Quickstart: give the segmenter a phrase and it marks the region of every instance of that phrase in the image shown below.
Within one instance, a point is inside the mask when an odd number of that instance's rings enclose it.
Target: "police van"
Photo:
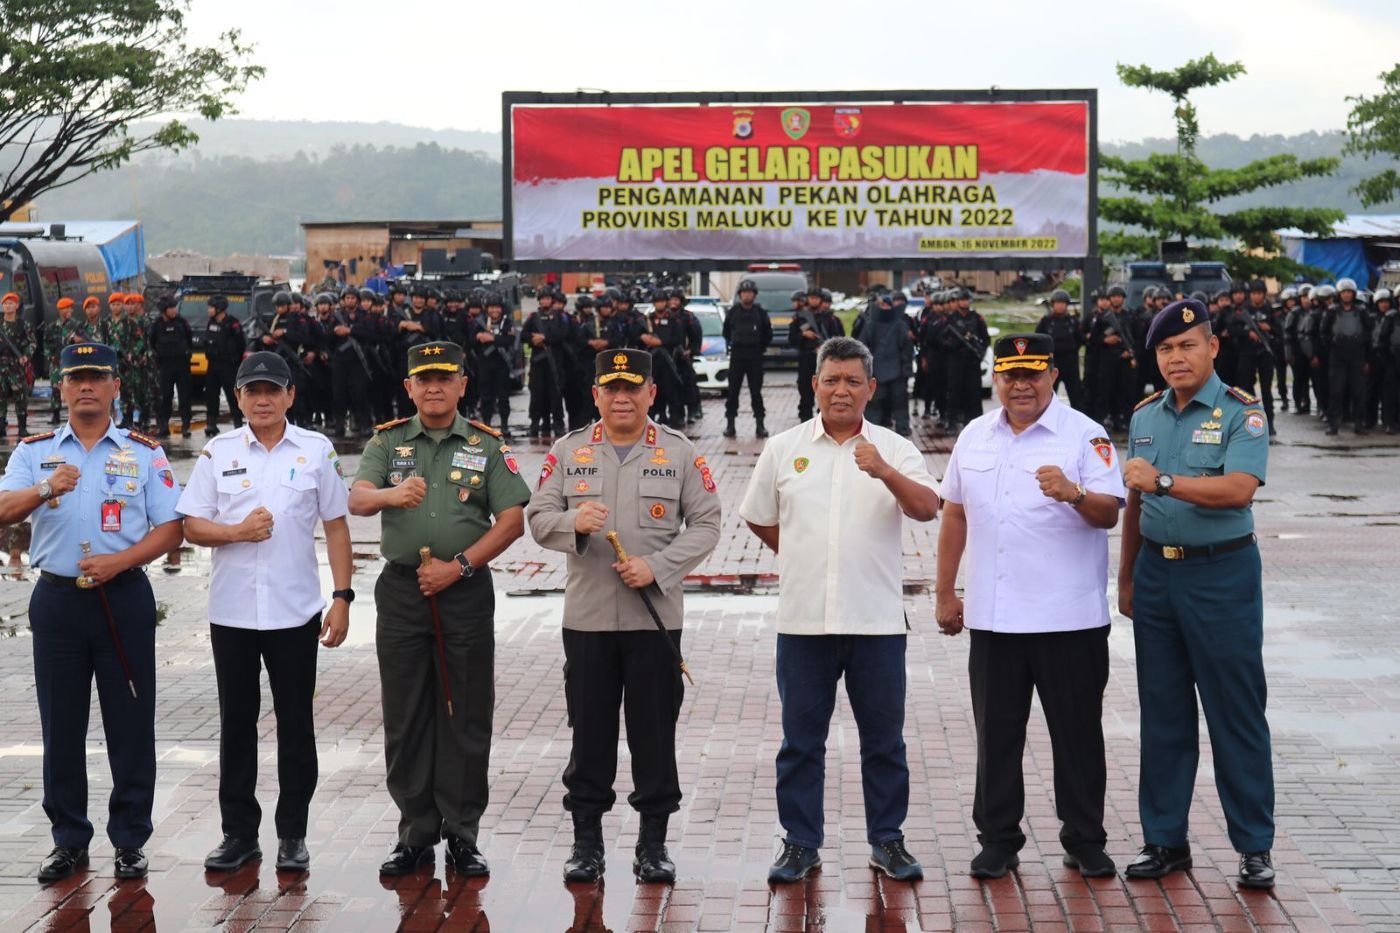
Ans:
[[[242,324],[247,340],[252,340],[260,325],[270,322],[275,313],[273,297],[276,292],[289,289],[287,283],[241,274],[222,274],[218,275],[187,275],[179,282],[175,293],[180,315],[191,325],[192,337],[191,374],[202,378],[208,370],[206,347],[206,324],[208,320],[208,300],[216,295],[223,295],[229,301],[228,314]]]

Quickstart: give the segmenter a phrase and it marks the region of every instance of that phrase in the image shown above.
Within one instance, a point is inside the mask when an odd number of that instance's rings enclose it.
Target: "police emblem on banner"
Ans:
[[[836,108],[833,114],[833,128],[837,135],[843,138],[854,138],[859,134],[862,123],[859,108]]]
[[[733,115],[733,136],[738,139],[749,139],[754,133],[752,121],[753,110],[734,110]]]
[[[782,126],[787,135],[795,141],[805,136],[810,127],[810,112],[803,108],[786,108],[781,113],[781,120]]]

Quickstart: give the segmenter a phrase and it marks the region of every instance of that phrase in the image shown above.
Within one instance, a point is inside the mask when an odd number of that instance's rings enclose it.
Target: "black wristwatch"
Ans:
[[[459,553],[454,557],[460,567],[460,578],[470,578],[475,573],[475,569],[464,553]]]
[[[332,599],[341,599],[345,600],[347,604],[352,604],[355,598],[355,593],[353,589],[348,588],[346,589],[336,590],[332,592]]]
[[[1155,482],[1155,494],[1159,496],[1165,496],[1169,494],[1174,485],[1174,479],[1172,475],[1164,473],[1159,473]]]

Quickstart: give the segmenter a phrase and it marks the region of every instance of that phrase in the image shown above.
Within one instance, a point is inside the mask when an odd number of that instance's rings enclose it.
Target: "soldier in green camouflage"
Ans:
[[[139,324],[129,316],[134,308],[127,295],[113,294],[109,300],[109,310],[110,316],[106,322],[106,343],[117,351],[118,365],[118,377],[121,383],[119,404],[120,418],[119,428],[126,429],[132,427],[132,415],[136,402],[134,393],[137,387],[135,375],[138,370],[134,358],[133,333],[139,329]]]
[[[62,348],[70,339],[76,324],[73,320],[74,301],[70,298],[64,297],[57,302],[57,317],[44,325],[44,349],[51,388],[50,401],[50,423],[56,425],[60,423],[61,395],[58,389],[59,356]]]
[[[35,349],[35,336],[33,328],[19,316],[20,297],[11,291],[3,297],[3,318],[0,322],[0,438],[8,433],[8,408],[11,401],[15,404],[19,437],[27,435],[27,412],[30,383],[26,375],[26,368],[30,365]]]

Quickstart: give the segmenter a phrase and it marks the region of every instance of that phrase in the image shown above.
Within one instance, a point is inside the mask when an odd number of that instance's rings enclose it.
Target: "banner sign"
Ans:
[[[946,256],[1084,256],[1089,249],[1089,102],[1027,102],[769,106],[517,106],[511,109],[511,233],[514,259],[548,261],[742,260],[772,258],[910,258]]]

